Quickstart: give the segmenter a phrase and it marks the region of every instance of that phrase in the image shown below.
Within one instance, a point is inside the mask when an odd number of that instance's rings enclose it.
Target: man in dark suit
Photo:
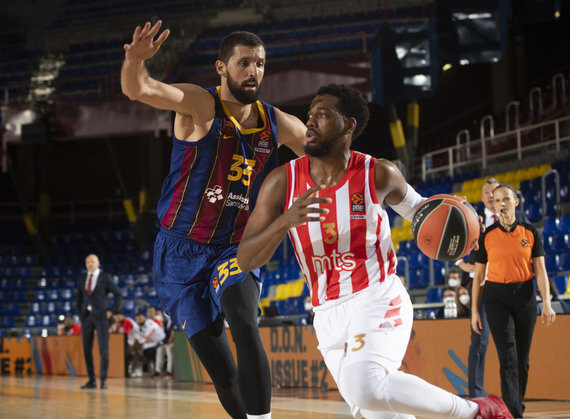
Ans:
[[[107,389],[106,382],[109,358],[108,349],[108,334],[109,322],[106,314],[108,306],[108,293],[111,292],[114,296],[111,312],[117,313],[121,303],[121,292],[108,273],[103,272],[99,269],[100,263],[96,254],[89,254],[86,259],[87,273],[79,275],[78,286],[77,307],[81,321],[83,350],[89,381],[80,388],[87,389],[96,388],[95,376],[92,352],[94,334],[96,330],[100,356],[100,389]]]

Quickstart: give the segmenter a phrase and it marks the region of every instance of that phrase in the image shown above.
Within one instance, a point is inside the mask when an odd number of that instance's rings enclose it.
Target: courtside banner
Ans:
[[[470,319],[452,319],[448,320],[424,320],[415,322],[407,352],[403,361],[401,370],[418,376],[455,394],[467,396],[467,369],[470,340]],[[317,342],[313,326],[295,326],[260,327],[261,337],[269,359],[273,385],[280,387],[297,387],[331,389],[337,388],[317,348]],[[529,379],[526,397],[531,398],[566,400],[570,397],[570,332],[570,315],[559,315],[554,324],[547,328],[537,321],[531,350]],[[175,378],[184,381],[211,382],[208,375],[182,332],[176,332],[180,339],[175,339],[177,358],[175,365]],[[491,336],[487,353],[485,375],[485,390],[489,393],[500,395],[499,365],[496,350]],[[231,336],[228,331],[228,339],[235,355],[235,350]]]
[[[51,336],[49,337],[36,337],[19,339],[15,338],[0,338],[0,373],[5,374],[32,374],[30,373],[87,376],[83,354],[81,336]],[[125,377],[125,336],[121,334],[110,334],[109,339],[109,352],[110,356],[108,373],[108,377]],[[100,359],[96,338],[93,347],[94,367],[97,375],[99,372]]]

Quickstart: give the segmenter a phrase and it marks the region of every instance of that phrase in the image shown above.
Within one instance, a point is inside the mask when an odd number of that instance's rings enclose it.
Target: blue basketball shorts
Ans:
[[[153,262],[153,277],[154,285],[160,301],[162,309],[171,319],[189,337],[209,326],[222,311],[221,306],[221,297],[225,289],[234,284],[240,283],[246,278],[247,272],[243,272],[237,264],[237,245],[208,245],[194,241],[187,237],[176,234],[161,228],[155,242]],[[260,282],[259,269],[250,272],[255,280]]]

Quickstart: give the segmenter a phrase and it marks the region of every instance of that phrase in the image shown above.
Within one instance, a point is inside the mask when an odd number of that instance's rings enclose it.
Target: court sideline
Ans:
[[[0,376],[0,402],[2,418],[11,419],[39,418],[43,419],[108,418],[157,418],[180,419],[184,418],[215,419],[228,417],[220,405],[211,385],[150,379],[151,378],[108,379],[108,390],[80,390],[80,385],[84,383],[86,377],[64,376],[39,376]],[[272,417],[276,419],[285,418],[332,419],[347,419],[351,417],[348,409],[337,391],[324,391],[312,389],[284,389],[274,388],[272,400]],[[570,418],[570,400],[568,401],[528,401],[525,418]]]

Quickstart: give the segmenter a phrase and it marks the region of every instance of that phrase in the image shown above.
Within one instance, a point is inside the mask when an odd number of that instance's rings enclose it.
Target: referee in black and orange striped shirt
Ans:
[[[524,398],[528,377],[530,348],[537,315],[537,306],[535,290],[533,282],[533,267],[539,290],[543,300],[542,321],[548,327],[555,319],[555,313],[551,307],[549,282],[545,266],[543,245],[539,233],[533,225],[515,220],[515,209],[519,202],[515,190],[511,185],[501,184],[494,189],[495,208],[500,214],[498,221],[487,228],[479,240],[479,247],[475,259],[475,275],[473,283],[472,328],[478,334],[481,330],[481,321],[478,309],[481,296],[481,286],[485,285],[485,309],[491,333],[497,349],[500,366],[500,373],[502,397],[513,416],[522,419],[524,408]],[[487,268],[487,281],[484,280]]]

